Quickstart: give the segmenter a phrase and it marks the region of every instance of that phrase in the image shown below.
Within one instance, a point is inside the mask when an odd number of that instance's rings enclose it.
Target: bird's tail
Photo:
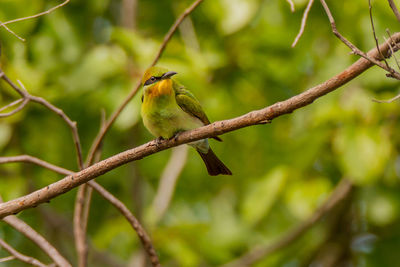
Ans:
[[[214,153],[211,148],[209,148],[207,153],[202,153],[201,151],[197,150],[205,164],[207,168],[209,175],[213,176],[220,175],[232,175],[232,173],[220,160]]]

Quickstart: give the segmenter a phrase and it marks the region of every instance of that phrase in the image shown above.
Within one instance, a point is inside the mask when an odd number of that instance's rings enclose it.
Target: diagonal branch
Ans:
[[[322,83],[300,94],[262,109],[253,111],[239,117],[223,121],[218,121],[208,125],[190,131],[184,132],[175,138],[158,142],[155,140],[115,155],[97,163],[34,192],[16,199],[0,204],[0,218],[12,214],[17,213],[23,210],[34,207],[68,191],[101,175],[129,162],[141,159],[145,157],[163,150],[176,146],[194,141],[219,135],[253,125],[259,125],[308,105],[319,98],[347,83],[374,65],[371,61],[361,58],[354,63],[342,72]],[[379,59],[379,53],[375,47],[368,53],[368,57],[372,58]],[[379,46],[382,53],[387,53],[390,45],[386,42]],[[391,37],[396,43],[400,43],[400,33],[396,33]]]
[[[138,220],[136,218],[124,204],[104,188],[99,184],[94,181],[89,181],[87,184],[92,188],[98,192],[102,197],[108,201],[128,220],[132,227],[136,232],[144,247],[146,252],[148,255],[153,266],[156,267],[161,266],[156,252],[149,236]],[[0,157],[0,164],[22,162],[35,164],[42,167],[63,175],[73,175],[74,172],[52,164],[32,156],[28,155],[19,155],[21,156],[5,157]]]
[[[128,95],[120,106],[111,116],[106,122],[104,126],[100,128],[99,132],[91,146],[86,162],[86,166],[90,166],[93,162],[93,158],[100,145],[104,138],[107,132],[120,114],[126,106],[137,93],[141,86],[141,81],[139,81],[136,86]],[[184,19],[194,11],[196,7],[205,0],[196,0],[181,14],[171,27],[165,36],[157,54],[152,62],[151,66],[154,66],[158,61],[162,55],[168,43]]]
[[[252,250],[236,260],[222,266],[220,267],[241,267],[250,266],[261,260],[265,258],[276,251],[290,245],[293,241],[297,239],[302,235],[309,229],[317,222],[322,219],[324,215],[328,213],[338,204],[343,200],[348,197],[352,189],[352,185],[350,181],[346,179],[342,179],[335,189],[331,195],[324,203],[320,208],[318,208],[312,216],[301,224],[285,234],[279,239],[275,242],[265,247],[256,248]]]
[[[48,266],[44,264],[38,260],[32,257],[27,256],[17,251],[2,239],[0,237],[0,247],[3,247],[9,254],[13,256],[13,259],[17,259],[23,262],[34,266],[41,267],[46,267]]]
[[[329,8],[325,1],[326,0],[320,0],[321,3],[327,15],[331,25],[332,31],[336,37],[340,39],[343,43],[351,49],[353,53],[362,57],[366,59],[372,63],[389,72],[387,75],[393,78],[400,80],[400,73],[399,73],[389,66],[384,64],[379,60],[382,60],[390,56],[391,55],[386,52],[387,53],[381,53],[382,55],[385,54],[384,58],[380,57],[371,57],[367,54],[362,51],[358,48],[342,35],[341,35],[337,29],[335,21]]]

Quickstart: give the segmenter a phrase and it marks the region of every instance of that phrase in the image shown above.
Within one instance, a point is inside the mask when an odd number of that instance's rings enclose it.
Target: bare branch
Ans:
[[[155,222],[162,218],[166,211],[170,203],[175,187],[177,181],[186,163],[187,158],[188,146],[180,146],[173,149],[170,159],[165,168],[161,176],[157,192],[152,205],[152,209],[154,212],[155,218]]]
[[[104,198],[114,205],[114,207],[122,213],[137,233],[144,247],[146,252],[149,256],[153,267],[161,267],[157,254],[152,244],[151,240],[149,236],[134,215],[129,211],[124,204],[101,186],[93,181],[89,181],[88,184],[95,190]]]
[[[30,16],[16,19],[7,21],[3,23],[1,21],[0,24],[0,28],[3,27],[9,32],[20,40],[24,42],[25,40],[25,39],[21,37],[11,30],[7,25],[8,24],[30,19],[39,17],[50,13],[56,9],[57,9],[67,4],[70,0],[67,0],[62,3],[46,11],[39,13],[35,15]]]
[[[27,224],[15,216],[11,215],[6,217],[2,218],[4,222],[5,222],[14,228],[36,244],[60,267],[71,267],[71,265],[47,240]]]
[[[88,246],[86,236],[86,229],[85,225],[87,225],[83,219],[83,213],[85,205],[85,198],[87,187],[85,184],[78,188],[78,191],[76,196],[74,212],[73,221],[73,225],[75,241],[76,250],[78,257],[78,266],[83,267],[87,266],[88,256]]]
[[[30,101],[35,102],[44,106],[62,118],[66,122],[70,129],[71,129],[76,150],[78,161],[78,165],[81,170],[83,167],[83,163],[81,146],[78,132],[76,122],[71,120],[62,110],[56,107],[41,97],[34,96],[28,93],[23,84],[19,81],[21,88],[11,81],[0,68],[0,77],[12,87],[17,93],[21,95],[21,97]]]
[[[295,39],[291,46],[292,48],[295,47],[299,40],[303,34],[306,24],[308,16],[308,15],[313,4],[314,0],[309,0],[309,1],[305,10],[303,14],[302,20],[301,22],[301,26],[299,32],[295,38]]]
[[[22,100],[22,103],[15,109],[9,112],[0,114],[0,118],[8,117],[13,115],[20,111],[21,110],[27,105],[30,100],[29,98],[22,98],[17,100],[2,108],[0,109],[3,110],[4,110],[21,102]]]
[[[379,47],[379,43],[378,39],[376,35],[374,23],[373,19],[372,10],[371,0],[368,0],[369,8],[369,14],[371,26],[373,34],[374,39],[375,41],[376,47],[381,57],[386,65],[387,68],[391,68],[390,67],[384,56],[380,50]]]
[[[48,266],[44,264],[38,260],[32,257],[27,256],[17,251],[3,240],[3,239],[0,238],[0,246],[4,248],[6,251],[12,255],[12,259],[17,259],[23,262],[34,266],[42,267],[46,267]]]
[[[66,5],[70,0],[65,0],[65,1],[58,5],[46,11],[33,15],[25,17],[15,19],[11,20],[5,22],[0,24],[0,27],[6,25],[11,24],[17,22],[18,22],[35,18],[48,14],[61,7]]]
[[[24,42],[25,40],[25,39],[21,37],[17,34],[4,24],[5,23],[0,22],[0,27],[3,26],[9,33],[13,35],[21,41]]]
[[[400,94],[398,94],[398,95],[388,100],[384,100],[372,99],[374,102],[381,103],[391,103],[395,101],[400,98]]]
[[[388,42],[391,54],[392,56],[393,54],[393,57],[399,70],[400,70],[400,65],[396,55],[395,56],[395,52],[400,48],[397,46],[394,47],[392,46],[397,44],[391,39],[391,35],[389,29],[386,29],[386,31],[390,40],[390,42]],[[387,43],[387,39],[385,38],[384,39]]]
[[[16,199],[0,204],[0,218],[12,214],[17,213],[23,210],[34,207],[68,191],[101,175],[109,171],[129,162],[141,159],[147,156],[172,147],[202,139],[224,134],[225,133],[253,125],[258,125],[294,111],[310,104],[317,99],[347,83],[374,65],[371,61],[361,58],[354,63],[342,72],[322,83],[284,101],[276,103],[263,109],[253,111],[236,118],[223,121],[218,121],[208,125],[189,131],[184,132],[175,138],[158,142],[155,140],[120,153],[97,163],[34,192]],[[379,53],[375,47],[368,53],[368,57],[379,59]],[[388,43],[384,43],[379,47],[383,54],[387,53],[389,49]],[[396,43],[400,43],[400,33],[396,33],[391,37]]]
[[[156,252],[149,236],[136,218],[123,203],[114,196],[104,188],[100,185],[94,181],[86,183],[92,188],[97,191],[100,195],[112,204],[127,219],[137,233],[137,234],[143,245],[154,267],[159,266],[159,261]],[[67,175],[73,175],[74,172],[57,166],[34,157],[27,155],[20,155],[22,156],[6,157],[0,157],[0,164],[7,163],[12,163],[21,162],[32,163],[55,172],[60,174]]]
[[[221,267],[240,267],[249,266],[256,263],[260,260],[265,258],[274,252],[287,246],[300,237],[326,214],[330,212],[336,205],[346,198],[351,193],[352,185],[350,181],[346,179],[342,179],[335,189],[331,195],[320,208],[318,208],[312,216],[301,224],[285,234],[279,239],[266,247],[262,247],[256,248],[247,253],[238,259],[234,261],[224,265]]]
[[[291,12],[295,12],[295,6],[292,0],[286,0],[290,6]]]
[[[16,259],[16,257],[14,256],[7,256],[9,257],[0,258],[0,263],[6,262],[9,261]]]
[[[398,21],[400,22],[400,14],[393,0],[388,0],[390,6]]]
[[[92,164],[94,155],[96,151],[99,147],[105,135],[114,122],[122,111],[130,101],[136,94],[139,89],[140,89],[141,83],[139,80],[137,84],[131,91],[119,107],[111,116],[107,121],[105,125],[101,128],[93,143],[91,147],[86,161],[86,165],[88,166]],[[171,38],[178,28],[184,19],[194,11],[197,6],[204,0],[196,0],[181,14],[171,27],[165,36],[157,54],[152,62],[151,66],[154,66],[158,61],[165,49],[167,45]]]
[[[19,99],[18,99],[7,105],[1,108],[0,107],[0,112],[1,112],[20,103],[25,99],[21,98]]]
[[[382,60],[382,58],[380,57],[371,57],[364,53],[338,32],[335,21],[325,0],[320,0],[321,4],[322,4],[329,19],[331,25],[332,31],[335,35],[337,37],[346,45],[351,49],[353,53],[362,57],[374,64],[389,72],[387,75],[393,78],[400,80],[400,74],[390,67],[387,66],[378,60]],[[386,50],[385,58],[390,56],[388,55]]]

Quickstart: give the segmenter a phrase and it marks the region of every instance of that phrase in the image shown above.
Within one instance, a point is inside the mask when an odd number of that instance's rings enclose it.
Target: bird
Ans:
[[[164,67],[154,66],[146,70],[142,79],[143,92],[142,97],[141,114],[144,125],[150,133],[160,140],[173,138],[182,132],[210,124],[210,122],[202,108],[200,103],[195,96],[173,77],[178,72],[170,71]],[[232,173],[218,157],[214,153],[210,146],[207,138],[201,140],[195,141],[188,144],[196,149],[206,166],[209,175],[213,176],[220,175],[232,175]],[[211,138],[222,141],[218,136]]]

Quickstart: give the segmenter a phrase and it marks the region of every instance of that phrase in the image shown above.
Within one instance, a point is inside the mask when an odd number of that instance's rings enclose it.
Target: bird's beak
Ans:
[[[165,73],[160,77],[163,79],[167,79],[171,77],[176,74],[177,74],[177,72],[171,71]]]

